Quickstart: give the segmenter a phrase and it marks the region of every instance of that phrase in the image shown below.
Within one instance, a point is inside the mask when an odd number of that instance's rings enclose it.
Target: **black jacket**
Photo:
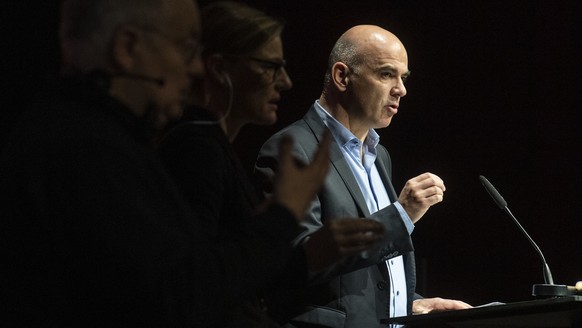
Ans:
[[[256,220],[256,213],[259,206],[259,196],[228,139],[212,115],[204,110],[191,110],[185,118],[165,135],[159,147],[160,156],[170,173],[174,178],[191,207],[199,214],[199,219],[195,224],[204,228],[208,236],[217,240],[229,239],[239,234],[241,227],[245,225],[247,220]],[[292,286],[299,289],[305,288],[307,277],[306,265],[302,248],[298,247],[294,251],[293,258],[281,273],[265,280],[260,290],[240,300],[225,317],[224,325],[235,327],[277,327],[276,321],[283,322],[291,317],[300,302],[294,299],[284,299],[277,298],[281,288],[288,288]]]

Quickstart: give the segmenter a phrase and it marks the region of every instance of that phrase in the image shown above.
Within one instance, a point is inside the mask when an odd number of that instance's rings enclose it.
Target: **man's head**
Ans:
[[[200,23],[198,6],[192,0],[66,0],[62,4],[60,37],[64,68],[68,72],[84,74],[97,70],[102,71],[112,78],[110,90],[111,95],[127,105],[133,113],[162,128],[168,120],[178,118],[189,94],[193,79],[202,78],[203,68],[200,57]],[[148,77],[151,79],[140,79],[135,76]]]
[[[330,108],[334,115],[339,115],[338,119],[357,135],[372,128],[382,128],[389,125],[393,116],[397,113],[400,98],[406,95],[404,81],[409,74],[407,53],[403,45],[395,35],[377,26],[369,25],[358,25],[348,30],[338,39],[329,57],[329,66],[325,77],[324,88],[321,101]]]

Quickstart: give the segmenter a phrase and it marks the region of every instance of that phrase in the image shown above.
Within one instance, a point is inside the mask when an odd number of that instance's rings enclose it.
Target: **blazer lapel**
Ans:
[[[340,147],[335,140],[335,138],[332,138],[330,149],[330,155],[329,155],[333,168],[341,178],[361,212],[366,216],[370,215],[369,211],[362,193],[345,158],[342,153]],[[327,128],[317,113],[315,108],[313,105],[304,117],[304,119],[312,131],[318,144],[322,135]]]

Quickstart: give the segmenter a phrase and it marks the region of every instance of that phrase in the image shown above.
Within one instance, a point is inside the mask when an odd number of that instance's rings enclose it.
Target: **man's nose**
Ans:
[[[405,88],[404,82],[400,77],[398,80],[398,83],[393,87],[391,91],[391,95],[394,96],[404,97],[407,93],[406,86]]]

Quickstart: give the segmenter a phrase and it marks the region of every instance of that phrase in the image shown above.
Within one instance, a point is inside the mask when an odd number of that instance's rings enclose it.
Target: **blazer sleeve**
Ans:
[[[317,284],[334,278],[340,275],[373,265],[413,250],[411,238],[397,209],[392,204],[368,217],[381,222],[385,228],[385,239],[377,244],[375,248],[351,257],[347,257],[323,270],[310,273],[310,284]],[[336,180],[341,179],[338,175],[328,174],[324,186],[312,202],[301,225],[301,231],[295,240],[294,244],[299,245],[306,241],[310,236],[324,225],[327,220],[340,219],[344,217],[356,217],[365,215],[356,212],[354,202],[348,193],[335,192],[333,187],[344,183]],[[255,167],[255,174],[267,194],[271,189],[271,183],[277,168],[278,148],[279,142],[284,133],[290,133],[295,140],[293,151],[297,160],[308,163],[317,147],[318,143],[316,139],[312,140],[307,138],[314,138],[312,132],[302,126],[296,126],[291,129],[277,134],[272,137],[264,144],[259,153]]]

